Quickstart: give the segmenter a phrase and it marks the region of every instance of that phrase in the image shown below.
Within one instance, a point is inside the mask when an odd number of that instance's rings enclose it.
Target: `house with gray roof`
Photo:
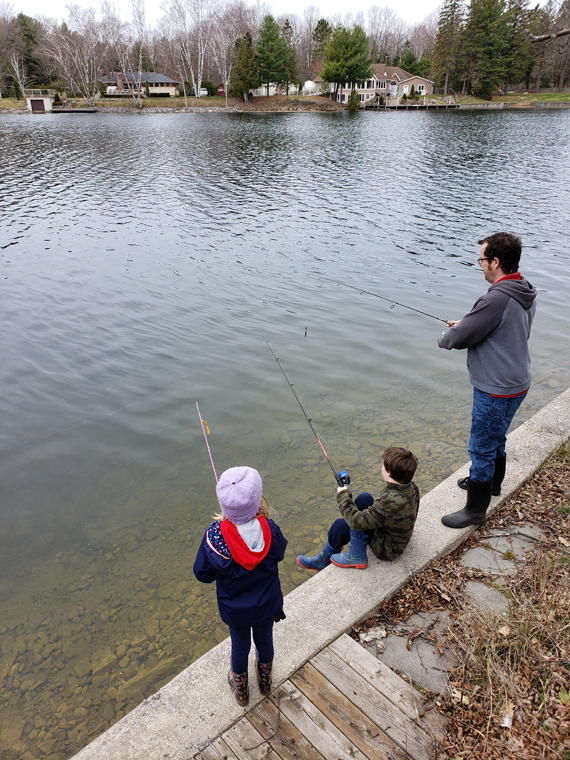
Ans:
[[[143,97],[147,94],[150,96],[168,96],[172,97],[178,94],[178,87],[180,83],[171,77],[157,72],[141,72],[141,74],[129,72],[125,73],[115,72],[98,80],[106,86],[106,94],[111,96],[120,97],[129,96],[135,93],[140,93]]]

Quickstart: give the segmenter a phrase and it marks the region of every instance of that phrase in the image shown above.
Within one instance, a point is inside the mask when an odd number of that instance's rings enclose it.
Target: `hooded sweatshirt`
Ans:
[[[468,349],[467,364],[471,384],[480,391],[499,396],[510,396],[520,394],[529,388],[531,381],[531,365],[528,342],[536,308],[536,289],[521,275],[519,279],[503,279],[492,285],[485,294],[478,299],[470,312],[457,324],[443,332],[437,344],[444,349]]]
[[[256,540],[253,549],[249,542],[257,528],[253,524],[250,531],[225,520],[212,523],[204,535],[193,568],[194,574],[198,581],[210,583],[215,581],[219,611],[223,622],[233,627],[249,627],[265,623],[274,618],[283,608],[283,599],[278,572],[278,563],[283,559],[287,542],[278,526],[272,519],[256,518],[261,526],[263,537]]]

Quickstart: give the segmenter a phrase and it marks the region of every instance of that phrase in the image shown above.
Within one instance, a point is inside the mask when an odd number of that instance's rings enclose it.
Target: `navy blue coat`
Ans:
[[[272,619],[283,609],[283,599],[278,572],[278,563],[283,559],[287,542],[277,524],[272,519],[266,519],[271,531],[271,545],[267,554],[259,564],[251,570],[247,570],[233,559],[226,545],[226,551],[222,550],[222,556],[211,548],[207,540],[208,533],[218,524],[213,523],[204,535],[193,567],[194,574],[198,581],[206,583],[216,582],[216,588],[219,611],[223,622],[232,627],[250,627],[265,623]]]

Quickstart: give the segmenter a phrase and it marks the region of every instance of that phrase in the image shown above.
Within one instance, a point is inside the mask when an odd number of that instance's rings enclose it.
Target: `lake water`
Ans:
[[[287,592],[311,576],[296,566],[295,555],[316,551],[336,513],[332,473],[260,331],[268,338],[311,416],[336,467],[349,469],[355,489],[374,491],[380,481],[381,451],[388,445],[408,446],[421,459],[417,479],[423,494],[466,461],[471,397],[463,352],[440,352],[436,344],[443,322],[318,278],[325,277],[369,290],[443,319],[460,318],[487,287],[477,264],[477,239],[502,228],[522,235],[524,247],[521,270],[539,290],[539,304],[531,341],[535,383],[516,420],[518,425],[570,385],[568,210],[570,206],[570,111],[320,114],[164,114],[0,117],[1,386],[0,503],[0,752],[8,760],[24,755],[67,758],[228,634],[217,614],[214,589],[196,583],[191,570],[197,546],[216,508],[215,483],[196,409],[198,400],[217,470],[244,463],[257,468],[289,544],[281,575]]]

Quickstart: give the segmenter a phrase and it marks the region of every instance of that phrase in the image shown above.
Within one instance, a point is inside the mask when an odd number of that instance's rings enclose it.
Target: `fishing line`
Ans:
[[[318,279],[326,280],[358,291],[361,293],[365,293],[375,297],[379,298],[388,302],[416,312],[442,322],[448,325],[448,320],[443,319],[418,309],[382,296],[372,292],[338,281],[332,279],[321,275],[317,275]]]
[[[322,443],[310,417],[307,412],[293,384],[290,380],[279,359],[273,350],[269,342],[262,331],[260,330],[261,334],[268,346],[282,372],[298,403],[328,463],[339,486],[349,485],[350,479],[347,472],[343,470],[337,474]]]
[[[209,428],[203,419],[202,419],[198,404],[196,401],[196,406],[201,426],[203,431],[206,444],[212,467],[217,484],[218,482],[218,478],[214,463],[209,445],[206,435],[210,433]]]

